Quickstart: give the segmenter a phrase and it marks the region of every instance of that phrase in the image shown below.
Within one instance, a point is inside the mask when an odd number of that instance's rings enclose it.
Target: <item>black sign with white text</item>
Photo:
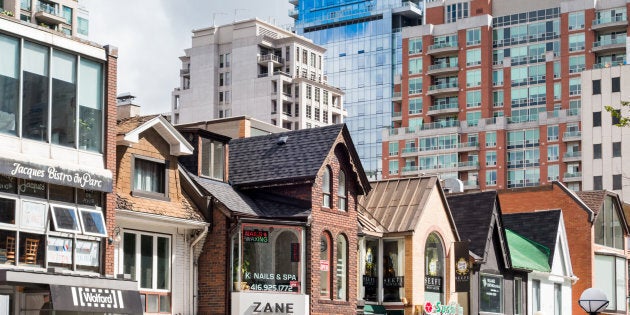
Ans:
[[[143,309],[139,293],[135,291],[83,287],[54,285],[50,284],[53,308],[55,310],[86,312],[94,312],[124,314],[143,314]]]

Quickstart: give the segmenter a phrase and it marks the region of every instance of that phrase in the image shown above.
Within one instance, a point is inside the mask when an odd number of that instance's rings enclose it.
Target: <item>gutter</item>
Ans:
[[[189,314],[196,314],[197,306],[197,295],[196,291],[197,283],[195,275],[194,262],[193,264],[194,256],[194,249],[198,242],[205,238],[208,232],[208,225],[206,225],[203,230],[192,242],[190,246],[189,276],[190,282],[189,280],[190,285],[191,293],[192,300],[190,304]]]

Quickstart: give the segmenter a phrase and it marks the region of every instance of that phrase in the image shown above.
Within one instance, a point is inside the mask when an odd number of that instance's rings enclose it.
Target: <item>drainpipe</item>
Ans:
[[[190,258],[189,265],[190,263],[189,274],[191,294],[192,300],[190,304],[189,314],[196,314],[197,296],[196,289],[195,291],[197,281],[195,277],[195,272],[193,260],[194,260],[194,249],[198,242],[202,240],[206,236],[208,232],[208,226],[206,225],[203,230],[192,242],[190,246]]]

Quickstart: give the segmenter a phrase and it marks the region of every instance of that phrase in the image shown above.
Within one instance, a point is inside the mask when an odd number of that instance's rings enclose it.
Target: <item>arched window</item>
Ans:
[[[341,169],[339,174],[338,181],[338,192],[337,190],[338,198],[338,206],[339,210],[346,211],[347,211],[347,196],[346,183],[346,179],[345,172]]]
[[[336,245],[337,243],[336,249],[337,261],[335,269],[336,275],[336,294],[335,296],[337,300],[347,300],[347,287],[348,289],[347,280],[348,257],[347,242],[345,235],[337,235]]]
[[[427,239],[425,247],[425,257],[424,261],[425,265],[425,300],[430,301],[444,301],[444,263],[445,265],[444,256],[444,248],[441,239],[437,233],[431,233]],[[426,285],[427,282],[431,285]]]
[[[332,279],[330,270],[332,257],[331,237],[328,233],[324,232],[321,236],[320,243],[320,299],[332,299],[331,285]]]
[[[332,187],[331,180],[331,171],[329,167],[326,167],[323,174],[322,179],[323,207],[330,208],[331,206],[331,191]]]

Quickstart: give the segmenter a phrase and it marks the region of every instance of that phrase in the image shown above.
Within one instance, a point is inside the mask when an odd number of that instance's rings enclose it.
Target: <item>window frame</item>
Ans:
[[[131,159],[131,174],[132,178],[131,183],[131,194],[132,196],[149,198],[162,200],[165,201],[170,201],[169,194],[169,160],[163,160],[144,156],[135,154],[132,154]],[[136,160],[142,160],[162,165],[164,168],[164,193],[155,192],[138,189],[136,187]]]
[[[81,221],[79,212],[75,206],[66,205],[55,203],[50,203],[50,208],[53,224],[55,231],[59,232],[63,232],[75,234],[81,234],[83,229],[82,230],[83,225]],[[59,227],[60,221],[59,223],[57,218],[58,212],[56,211],[61,209],[70,210],[74,213],[74,224],[76,227],[76,229],[70,229]]]
[[[332,208],[332,192],[333,184],[332,177],[333,179],[331,167],[325,165],[324,172],[322,175],[322,207],[330,209]]]
[[[125,233],[134,235],[136,240],[135,245],[135,274],[136,272],[135,278],[138,283],[138,289],[141,291],[170,293],[173,285],[173,265],[172,261],[173,255],[173,236],[169,234],[165,234],[152,232],[127,229],[125,229],[121,232],[124,238]],[[141,272],[143,271],[141,257],[142,255],[141,250],[141,236],[150,236],[152,239],[152,248],[153,252],[152,257],[152,266],[154,269],[151,276],[152,288],[146,288],[141,286]],[[157,263],[158,255],[157,257],[158,238],[166,238],[169,242],[169,259],[167,259],[169,273],[166,287],[168,289],[157,289],[157,284],[158,272]],[[122,255],[120,269],[125,267],[124,255]],[[120,247],[120,251],[124,253],[124,245]]]
[[[343,170],[339,170],[338,178],[337,193],[337,198],[338,196],[337,206],[338,210],[343,211],[348,211],[348,199],[347,182],[347,178],[345,173]]]
[[[8,195],[4,193],[0,193],[0,199],[4,199],[11,200],[14,202],[13,224],[9,223],[0,222],[0,228],[4,230],[10,230],[15,231],[18,227],[20,222],[20,212],[21,214],[20,208],[21,204],[20,199],[12,195]]]
[[[101,237],[107,237],[108,235],[107,227],[104,216],[102,210],[98,207],[95,209],[92,208],[78,207],[77,211],[79,215],[80,224],[84,235],[87,235]],[[98,233],[87,231],[85,223],[83,217],[83,212],[96,213],[100,219],[99,221],[102,225],[103,229],[103,233]]]
[[[322,231],[320,238],[320,265],[319,276],[320,280],[319,293],[319,300],[333,300],[333,266],[333,245],[331,234],[327,231]],[[323,262],[327,262],[328,270],[322,270]],[[328,291],[323,291],[322,283],[323,285],[325,280],[326,282],[325,284]],[[322,257],[326,255],[328,257]],[[327,276],[327,279],[323,278]],[[324,250],[324,245],[326,247]]]
[[[335,300],[347,301],[349,296],[348,292],[349,284],[349,272],[348,274],[349,266],[349,252],[348,239],[346,235],[341,233],[336,236],[336,246],[335,251],[337,255],[335,260],[336,262],[334,270],[335,270],[335,279],[336,283],[334,293]],[[340,257],[340,251],[342,251],[343,257]],[[344,243],[342,247],[341,241],[342,239]],[[342,292],[344,296],[340,296],[340,292]],[[339,263],[341,259],[341,264]]]

